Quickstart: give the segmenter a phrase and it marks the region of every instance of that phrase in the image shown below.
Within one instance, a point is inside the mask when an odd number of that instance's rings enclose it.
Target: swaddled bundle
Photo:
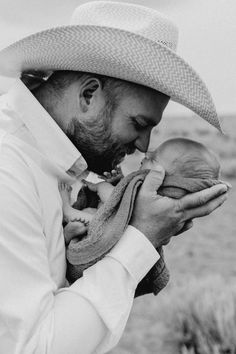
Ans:
[[[134,172],[123,178],[113,190],[109,198],[97,211],[90,223],[86,237],[81,239],[77,238],[72,239],[69,244],[67,250],[67,258],[68,262],[67,277],[72,282],[82,276],[84,270],[104,257],[120,239],[129,223],[131,217],[136,196],[146,176],[150,169],[155,169],[156,164],[162,164],[165,168],[166,174],[162,186],[157,192],[160,196],[165,196],[175,198],[179,198],[188,193],[196,192],[220,183],[217,179],[219,175],[219,165],[214,155],[202,145],[191,140],[185,139],[172,139],[159,146],[160,147],[147,156],[142,162],[141,170]],[[136,290],[136,296],[152,292],[156,295],[167,283],[169,278],[169,274],[164,262],[162,249],[158,249],[161,257],[140,283]],[[86,197],[79,194],[77,207],[83,209],[86,205],[81,205],[80,200],[86,203]]]

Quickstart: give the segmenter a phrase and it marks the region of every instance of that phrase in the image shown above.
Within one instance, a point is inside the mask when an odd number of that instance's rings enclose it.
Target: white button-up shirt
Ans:
[[[65,279],[66,268],[65,248],[62,224],[62,203],[58,189],[58,181],[62,180],[73,185],[77,180],[66,172],[73,166],[79,176],[86,166],[85,162],[79,152],[55,122],[19,79],[12,89],[0,98],[0,277],[0,353],[13,354],[70,354],[103,353],[109,350],[118,342],[124,329],[133,301],[135,288],[139,282],[160,257],[146,237],[130,225],[119,242],[102,260],[84,272],[84,276],[69,287]]]

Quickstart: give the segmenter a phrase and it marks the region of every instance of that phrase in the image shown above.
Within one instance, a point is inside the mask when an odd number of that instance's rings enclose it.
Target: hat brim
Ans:
[[[155,89],[168,95],[173,100],[187,107],[221,131],[221,127],[213,101],[207,87],[194,69],[172,50],[160,43],[155,42],[140,35],[118,29],[106,27],[85,25],[75,25],[52,28],[29,36],[0,51],[0,75],[15,77],[19,76],[22,71],[37,70],[53,71],[58,70],[69,70],[91,72],[109,76],[133,82]]]

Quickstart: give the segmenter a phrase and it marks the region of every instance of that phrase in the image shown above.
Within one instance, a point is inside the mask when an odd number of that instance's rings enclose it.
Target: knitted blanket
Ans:
[[[132,173],[122,179],[114,189],[110,197],[98,210],[90,223],[87,234],[83,239],[75,238],[71,240],[67,248],[67,278],[72,283],[83,275],[83,271],[104,257],[114,246],[119,241],[128,225],[132,214],[135,198],[149,170],[141,170]],[[218,180],[191,178],[185,178],[176,176],[166,176],[161,187],[158,191],[159,195],[175,198],[179,198],[188,193],[199,191],[219,183]],[[161,257],[158,261],[138,285],[135,296],[151,293],[156,295],[167,285],[169,278],[169,273],[165,264],[162,249],[157,249]],[[82,207],[78,202],[77,207],[82,209]]]

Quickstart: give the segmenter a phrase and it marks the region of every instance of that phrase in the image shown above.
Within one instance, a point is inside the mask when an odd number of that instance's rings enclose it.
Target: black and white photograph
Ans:
[[[236,354],[236,0],[225,0],[0,0],[0,354]]]

